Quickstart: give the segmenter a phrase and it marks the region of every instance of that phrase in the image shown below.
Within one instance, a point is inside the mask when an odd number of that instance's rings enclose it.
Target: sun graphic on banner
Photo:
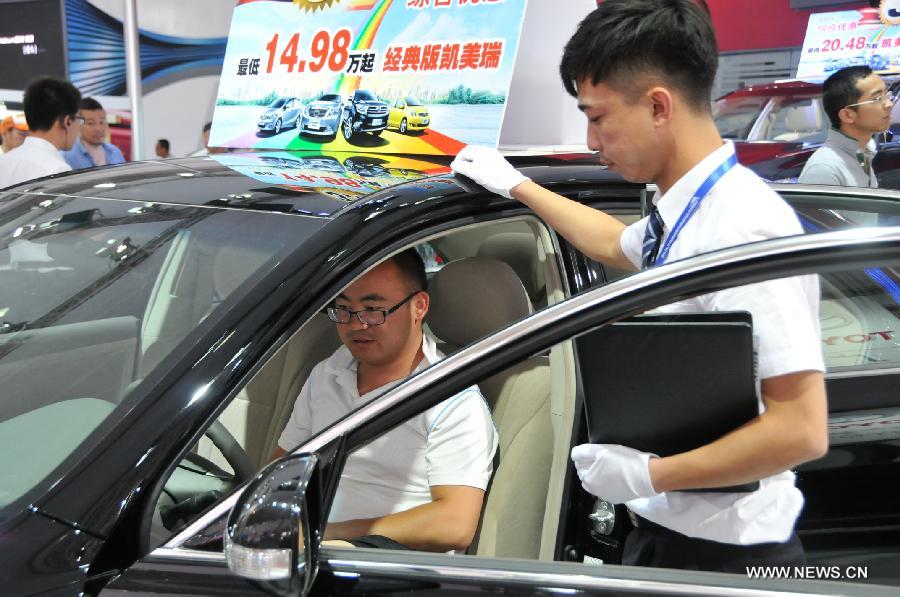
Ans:
[[[327,8],[334,4],[338,3],[341,0],[293,0],[293,2],[298,8],[309,12],[313,12]]]
[[[884,24],[891,25],[896,25],[900,24],[900,0],[882,0],[880,10],[881,19]]]

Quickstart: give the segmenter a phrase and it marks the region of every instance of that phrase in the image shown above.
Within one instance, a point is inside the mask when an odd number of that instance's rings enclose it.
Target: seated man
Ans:
[[[497,435],[487,406],[478,388],[473,386],[406,422],[351,454],[345,466],[324,539],[348,540],[370,535],[386,537],[410,548],[433,551],[463,550],[473,541],[497,443]],[[412,248],[379,265],[345,288],[328,311],[343,344],[332,356],[315,366],[296,400],[290,420],[279,439],[273,458],[279,457],[350,412],[401,382],[404,378],[444,357],[423,333],[423,320],[430,304],[423,261]]]

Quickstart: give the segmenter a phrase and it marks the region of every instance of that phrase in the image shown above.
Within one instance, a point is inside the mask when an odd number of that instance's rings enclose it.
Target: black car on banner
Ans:
[[[500,593],[668,594],[895,593],[900,580],[900,507],[890,490],[900,465],[900,329],[900,230],[878,225],[900,214],[900,194],[891,191],[779,185],[812,234],[730,249],[627,276],[582,256],[524,207],[448,174],[448,158],[268,153],[140,162],[37,180],[0,191],[0,581],[3,594],[259,594],[265,590],[297,594],[483,592]],[[581,489],[569,459],[570,446],[585,440],[583,375],[600,367],[575,339],[604,325],[692,294],[800,272],[822,273],[822,328],[829,397],[831,449],[826,456],[797,470],[807,501],[798,528],[813,567],[785,580],[617,566],[629,517]],[[474,382],[484,390],[501,436],[500,453],[476,540],[465,555],[324,547],[318,538],[349,452]],[[431,331],[449,356],[331,427],[274,464],[265,464],[310,369],[338,346],[338,337],[322,311],[345,285],[382,260],[410,246],[421,251],[433,281],[453,275],[454,284],[434,284]],[[651,190],[608,173],[592,156],[513,157],[526,176],[630,223],[639,218]],[[278,545],[253,543],[259,518],[243,516],[260,500],[277,505],[260,514],[283,540]],[[469,316],[488,304],[505,305],[494,318]]]

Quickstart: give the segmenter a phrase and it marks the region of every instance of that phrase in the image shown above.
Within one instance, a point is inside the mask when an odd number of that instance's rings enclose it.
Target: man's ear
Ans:
[[[845,107],[840,110],[838,114],[840,120],[842,124],[854,124],[856,119],[858,115],[856,111],[847,107]]]
[[[654,124],[658,126],[665,124],[671,119],[673,111],[673,97],[669,90],[663,87],[658,86],[650,89],[645,93],[650,103]]]
[[[411,300],[413,313],[417,322],[423,321],[428,311],[430,303],[430,297],[428,293],[424,291],[420,292]]]

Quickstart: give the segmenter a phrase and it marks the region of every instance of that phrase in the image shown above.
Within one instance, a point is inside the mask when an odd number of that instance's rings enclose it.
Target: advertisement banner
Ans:
[[[468,143],[497,145],[525,8],[525,0],[240,0],[234,10],[209,143],[220,147],[452,155]]]
[[[841,68],[857,65],[867,65],[876,72],[885,73],[900,70],[900,26],[892,16],[894,8],[885,3],[881,9],[871,8],[815,14],[810,15],[797,75],[798,79],[813,80],[822,80]]]

